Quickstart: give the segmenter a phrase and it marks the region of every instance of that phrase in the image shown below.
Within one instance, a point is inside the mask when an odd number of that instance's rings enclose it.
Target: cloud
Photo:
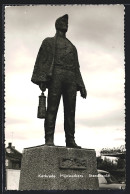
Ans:
[[[126,139],[124,138],[115,138],[115,141],[122,141],[122,142]]]
[[[9,118],[9,116],[6,122],[6,125],[19,124],[25,123],[25,124],[29,122],[28,119],[19,119],[12,117],[14,118]]]
[[[82,10],[82,15],[76,14],[75,13],[76,26],[74,22],[73,25],[74,27],[75,25],[75,31],[74,35],[79,38],[79,41],[82,41],[86,36],[86,40],[90,42],[95,45],[95,44],[106,45],[106,43],[107,43],[115,45],[115,43],[119,45],[119,49],[123,43],[121,38],[120,41],[119,38],[119,37],[123,35],[123,27],[124,7],[122,6],[112,6],[114,5],[108,6],[103,6],[105,5],[101,6],[84,6],[84,8]],[[82,36],[80,36],[81,32],[81,28],[82,30]],[[119,39],[120,42],[118,42]]]
[[[124,144],[125,144],[125,140],[116,140],[116,138],[123,138],[124,136],[124,131],[121,131],[119,134],[119,131],[115,130],[115,128],[114,127],[110,128],[109,126],[105,127],[98,127],[95,131],[95,127],[92,128],[84,126],[84,128],[80,128],[77,126],[76,134],[75,137],[77,144],[81,145],[83,148],[94,149],[95,149],[97,153],[103,148],[108,148],[119,147]],[[82,138],[82,142],[81,140]]]
[[[124,118],[125,116],[123,112],[124,111],[122,111],[119,109],[111,111],[110,110],[107,114],[107,112],[102,114],[103,115],[95,115],[87,118],[87,116],[82,118],[82,116],[79,120],[78,118],[76,122],[87,127],[99,127],[110,126],[108,127],[115,126],[115,127],[122,126],[123,128],[124,124]],[[124,115],[124,117],[122,116]]]

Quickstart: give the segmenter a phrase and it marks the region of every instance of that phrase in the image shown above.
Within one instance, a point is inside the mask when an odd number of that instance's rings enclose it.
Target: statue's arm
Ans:
[[[36,61],[35,63],[33,72],[31,80],[33,83],[39,85],[40,89],[43,91],[47,90],[46,89],[48,79],[47,78],[48,63],[49,53],[49,47],[48,38],[47,38],[45,39],[44,39],[40,47],[39,51],[37,55]]]
[[[46,82],[40,82],[39,84],[39,88],[42,89],[40,90],[44,92],[45,91],[47,86],[46,87]]]
[[[80,67],[78,57],[77,50],[75,47],[75,51],[76,63],[76,76],[77,80],[76,78],[77,82],[77,90],[79,90],[82,97],[85,98],[87,97],[87,93],[84,82],[83,81],[82,76],[80,71]]]

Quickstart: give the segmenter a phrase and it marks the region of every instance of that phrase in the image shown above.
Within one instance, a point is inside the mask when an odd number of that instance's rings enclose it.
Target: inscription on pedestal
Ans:
[[[59,168],[64,169],[86,169],[87,166],[86,161],[85,159],[70,158],[60,158],[60,161]]]

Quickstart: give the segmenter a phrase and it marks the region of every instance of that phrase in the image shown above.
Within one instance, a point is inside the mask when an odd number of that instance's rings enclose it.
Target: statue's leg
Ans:
[[[74,83],[69,83],[69,85],[68,83],[64,89],[63,96],[64,112],[64,127],[66,139],[66,146],[69,147],[73,147],[82,148],[76,144],[74,138],[75,140],[74,136],[75,132],[75,113],[76,101],[76,97],[77,91],[76,84]]]
[[[54,75],[53,79],[50,84],[48,90],[47,110],[46,115],[44,127],[45,127],[45,144],[48,145],[54,145],[53,141],[54,137],[55,124],[56,120],[57,113],[58,109],[61,96],[61,83],[59,79],[55,76]]]

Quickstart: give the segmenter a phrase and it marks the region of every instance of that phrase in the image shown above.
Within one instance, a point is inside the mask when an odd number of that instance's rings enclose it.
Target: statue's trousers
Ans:
[[[75,114],[76,100],[77,88],[76,83],[76,79],[75,72],[69,70],[61,69],[61,68],[56,66],[54,69],[53,75],[48,88],[48,92],[47,109],[45,121],[45,139],[47,140],[48,137],[52,137],[53,138],[55,127],[56,118],[61,96],[63,96],[64,114],[64,127],[66,138],[66,140],[73,139],[74,139],[75,127]]]

